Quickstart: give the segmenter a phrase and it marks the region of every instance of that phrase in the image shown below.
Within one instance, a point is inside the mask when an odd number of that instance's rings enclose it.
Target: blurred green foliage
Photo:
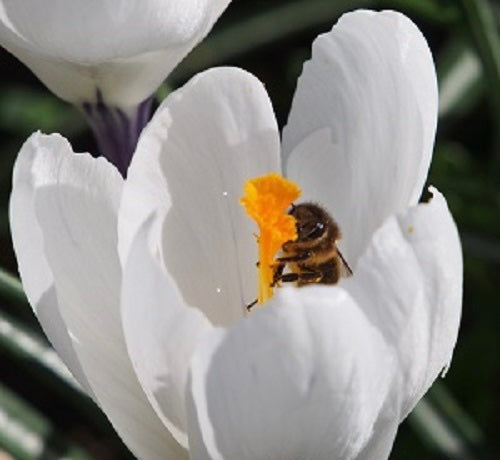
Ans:
[[[435,384],[425,399],[401,427],[391,459],[497,459],[500,452],[500,440],[497,435],[500,385],[499,333],[500,319],[500,87],[499,7],[494,1],[478,0],[254,0],[234,0],[211,34],[178,68],[158,93],[161,98],[198,71],[214,65],[234,65],[247,69],[265,82],[281,125],[285,123],[297,79],[304,61],[308,58],[312,41],[319,33],[329,30],[342,13],[359,7],[400,10],[412,18],[427,37],[437,64],[440,86],[440,117],[434,157],[428,182],[438,187],[446,196],[462,237],[465,260],[464,304],[461,331],[452,366],[445,379]],[[73,108],[51,95],[28,70],[5,51],[0,51],[0,266],[5,270],[0,273],[0,457],[3,449],[18,458],[118,459],[130,457],[102,414],[73,384],[47,343],[26,302],[15,277],[16,267],[8,226],[8,202],[13,162],[22,143],[32,131],[59,132],[70,138],[76,150],[96,151],[95,144],[80,114]],[[33,454],[29,452],[29,445],[41,448]]]

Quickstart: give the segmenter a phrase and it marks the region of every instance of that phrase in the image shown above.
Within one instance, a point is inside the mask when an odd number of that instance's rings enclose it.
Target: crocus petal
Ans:
[[[192,361],[190,390],[188,404],[190,447],[193,459],[280,459],[303,458],[318,460],[354,458],[369,440],[377,416],[392,384],[395,360],[379,332],[368,322],[363,313],[350,296],[338,287],[315,286],[301,289],[283,287],[268,307],[251,314],[228,331],[216,331],[198,346]]]
[[[283,134],[286,175],[300,183],[304,191],[304,200],[315,200],[325,205],[339,223],[344,235],[341,246],[344,255],[353,267],[368,244],[371,234],[391,214],[402,211],[409,205],[417,202],[426,177],[432,151],[436,125],[438,97],[435,70],[427,43],[417,27],[402,14],[388,11],[382,12],[359,11],[344,15],[329,33],[322,35],[313,43],[312,60],[306,63],[296,91],[288,123]]]
[[[44,252],[42,232],[35,214],[34,198],[37,187],[47,179],[40,175],[40,151],[49,149],[54,156],[59,156],[66,146],[61,144],[59,137],[46,138],[35,132],[26,142],[20,152],[13,171],[13,187],[10,201],[9,216],[14,248],[18,262],[20,274],[25,292],[32,307],[45,333],[63,361],[80,384],[89,395],[93,396],[91,390],[74,349],[65,323],[61,316],[52,273]]]
[[[249,178],[279,170],[279,135],[272,107],[263,86],[256,78],[241,70],[229,68],[218,68],[202,73],[167,98],[143,132],[128,173],[120,214],[120,254],[123,262],[134,234],[153,209],[164,217],[163,228],[153,228],[163,262],[177,285],[186,304],[201,308],[214,324],[228,324],[242,316],[246,305],[256,297],[256,243],[252,233],[255,229],[239,203],[245,181]]]
[[[0,5],[0,42],[34,71],[49,88],[61,97],[72,102],[91,101],[95,99],[96,88],[100,89],[109,104],[124,106],[134,106],[148,97],[175,66],[208,32],[230,0],[150,0],[139,2],[104,0],[78,0],[70,2],[55,0],[41,3],[35,0],[21,2],[9,0],[1,0]]]
[[[373,237],[367,250],[360,259],[357,269],[352,279],[346,280],[342,285],[364,310],[371,322],[382,331],[387,342],[398,353],[400,374],[399,387],[393,394],[401,400],[399,412],[401,420],[407,415],[443,369],[448,367],[456,341],[461,312],[462,280],[462,257],[458,233],[444,198],[437,190],[432,189],[433,197],[430,202],[410,208],[400,215],[389,218]]]
[[[354,458],[357,460],[383,460],[388,459],[393,446],[399,425],[399,421],[396,414],[390,412],[389,408],[385,407],[381,411],[379,418],[375,424],[371,438],[360,454]],[[390,399],[386,400],[386,405],[396,405],[397,401],[392,402]]]
[[[122,331],[119,304],[121,273],[117,250],[117,212],[123,182],[117,170],[104,160],[96,160],[87,155],[74,154],[68,142],[57,135],[47,136],[35,135],[31,142],[32,146],[24,155],[32,155],[32,207],[41,231],[46,262],[52,275],[58,306],[74,348],[96,400],[132,452],[140,458],[162,459],[169,454],[183,456],[184,451],[171,436],[154,412],[138,382],[128,356]],[[40,238],[32,242],[24,241],[26,253],[40,253]],[[27,257],[22,257],[20,263],[31,263]],[[22,267],[21,272],[27,271],[28,267]]]
[[[185,406],[185,393],[190,357],[201,336],[212,329],[208,319],[198,310],[185,305],[173,279],[164,271],[149,249],[147,237],[150,230],[150,222],[146,221],[135,239],[124,270],[122,293],[122,319],[128,350],[137,375],[146,394],[162,420],[179,442],[187,449],[187,422]]]

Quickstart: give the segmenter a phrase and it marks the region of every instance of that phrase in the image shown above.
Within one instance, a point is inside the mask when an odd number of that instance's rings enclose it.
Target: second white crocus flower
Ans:
[[[0,0],[0,43],[22,61],[58,96],[73,103],[97,102],[96,96],[99,91],[108,104],[120,107],[134,107],[149,97],[178,63],[208,32],[231,0],[146,0],[142,1],[104,0],[49,0],[42,2],[35,0]]]
[[[37,0],[0,0],[0,44],[30,68],[43,83],[58,96],[82,109],[97,138],[101,152],[125,175],[140,132],[150,117],[150,97],[172,70],[207,34],[231,0],[147,0],[139,1],[117,0],[48,0],[41,2]]]
[[[141,136],[126,182],[107,161],[76,154],[61,136],[34,134],[23,147],[15,169],[11,209],[12,230],[23,283],[35,311],[51,341],[79,381],[100,406],[133,452],[140,458],[247,459],[387,459],[398,425],[451,360],[461,312],[462,262],[458,233],[443,196],[433,188],[430,203],[417,204],[430,163],[436,124],[437,94],[435,71],[427,43],[413,23],[398,13],[361,11],[345,15],[331,31],[315,40],[312,58],[303,69],[281,146],[274,114],[266,92],[254,77],[237,69],[216,69],[200,74],[166,100]],[[336,286],[280,287],[266,305],[247,315],[245,305],[256,297],[256,248],[253,225],[238,203],[245,180],[282,169],[303,188],[303,199],[319,201],[336,218],[345,236],[339,246],[355,273]]]

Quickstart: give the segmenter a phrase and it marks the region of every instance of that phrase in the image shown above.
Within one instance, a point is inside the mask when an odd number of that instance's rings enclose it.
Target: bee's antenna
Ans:
[[[291,206],[291,211],[294,211],[296,207],[292,202],[290,206]]]

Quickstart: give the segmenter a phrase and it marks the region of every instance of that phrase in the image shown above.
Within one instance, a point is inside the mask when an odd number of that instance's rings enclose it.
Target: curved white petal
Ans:
[[[416,26],[402,14],[389,11],[378,13],[367,11],[357,11],[343,16],[330,32],[317,38],[313,45],[312,60],[306,63],[296,91],[288,123],[283,132],[283,145],[287,177],[299,181],[304,191],[304,200],[314,200],[324,204],[338,221],[345,235],[340,248],[353,267],[368,244],[371,234],[388,216],[417,202],[426,177],[431,157],[436,125],[438,97],[434,64],[426,41]]]
[[[387,412],[383,409],[375,425],[371,438],[360,454],[354,458],[357,460],[383,460],[388,459],[393,446],[399,424],[399,420],[395,414],[391,417],[386,417]]]
[[[0,43],[26,64],[53,91],[61,97],[72,102],[93,101],[98,87],[104,96],[107,103],[127,107],[136,105],[149,96],[177,64],[209,31],[230,0],[148,0],[140,2],[105,0],[79,0],[68,2],[61,0],[50,0],[42,3],[35,0],[23,1],[1,0],[0,5]]]
[[[254,299],[256,288],[256,243],[252,233],[256,230],[239,203],[245,180],[272,171],[279,171],[279,137],[276,122],[269,99],[261,83],[254,77],[240,69],[220,68],[202,73],[167,98],[143,132],[128,172],[120,214],[120,254],[123,262],[135,232],[153,209],[164,217],[163,228],[157,226],[153,228],[165,266],[179,288],[186,304],[202,309],[214,324],[228,324],[242,316],[246,304]]]
[[[190,448],[194,459],[293,459],[326,460],[354,458],[369,440],[379,412],[387,396],[395,373],[394,358],[379,332],[367,320],[352,298],[342,289],[335,287],[316,286],[301,289],[283,288],[268,307],[251,314],[228,331],[217,331],[197,348],[191,367],[191,391],[188,402]]]
[[[21,2],[14,0],[1,0],[0,5],[0,37],[18,41],[24,47],[42,55],[84,64],[95,63],[118,58],[124,58],[185,43],[191,41],[208,22],[215,20],[230,0],[145,0],[138,2],[132,2],[125,0],[74,0],[70,2],[62,0],[48,0],[41,3],[36,0],[25,0]]]
[[[26,253],[39,253],[42,242],[46,262],[52,274],[58,306],[74,348],[96,400],[125,442],[138,458],[161,459],[168,453],[186,458],[184,451],[170,435],[154,412],[138,382],[127,353],[121,325],[119,298],[120,293],[121,273],[117,250],[117,212],[123,181],[116,169],[104,160],[96,160],[85,154],[74,154],[68,142],[58,135],[47,136],[35,135],[31,142],[33,148],[25,155],[33,155],[31,172],[33,185],[32,204],[42,237],[29,242],[25,240]],[[30,263],[27,255],[21,263]]]
[[[127,346],[134,368],[144,390],[161,419],[180,443],[187,448],[187,421],[185,405],[185,394],[190,357],[201,336],[212,329],[208,319],[198,310],[185,305],[175,283],[154,258],[148,246],[149,220],[141,228],[134,241],[124,271],[122,287],[122,319]]]
[[[35,208],[34,197],[40,184],[48,180],[41,172],[40,163],[40,150],[50,150],[50,154],[56,158],[63,154],[66,146],[61,144],[59,137],[45,138],[36,132],[26,141],[21,150],[14,166],[11,197],[9,207],[9,217],[14,248],[24,289],[31,305],[45,333],[63,361],[76,379],[91,397],[93,395],[75,351],[66,326],[60,312],[52,271],[48,263],[44,252],[42,232],[35,214]]]
[[[363,309],[369,319],[383,333],[387,343],[395,349],[399,357],[400,381],[393,397],[401,399],[400,418],[404,418],[428,389],[439,373],[449,365],[457,337],[461,313],[462,293],[462,257],[460,243],[456,227],[443,197],[437,190],[432,189],[433,197],[430,202],[410,208],[400,215],[389,218],[373,237],[369,247],[360,260],[354,276],[341,284]]]

